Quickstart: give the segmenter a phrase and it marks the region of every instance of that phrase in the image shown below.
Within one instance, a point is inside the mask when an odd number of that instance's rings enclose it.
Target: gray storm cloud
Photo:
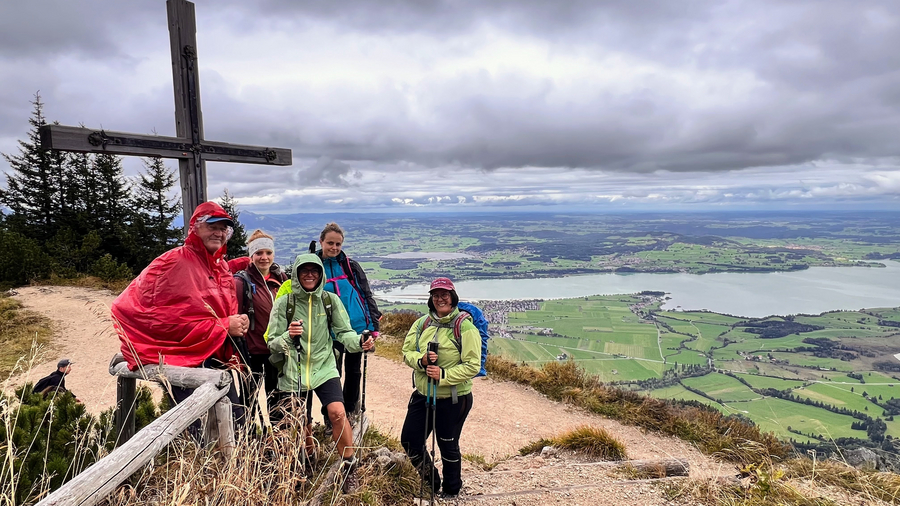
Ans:
[[[353,179],[357,179],[361,176],[358,171],[354,171],[350,165],[341,161],[322,156],[314,164],[297,172],[296,177],[297,183],[301,185],[347,187],[353,184]]]
[[[315,201],[316,195],[278,197],[288,179],[299,185],[339,189],[363,185],[383,192],[372,205],[518,205],[525,201],[543,205],[598,201],[697,202],[828,197],[897,199],[900,159],[900,4],[869,1],[760,2],[666,1],[501,0],[496,2],[411,0],[311,2],[276,0],[196,2],[205,134],[208,139],[292,148],[296,163],[293,176],[268,168],[215,167],[210,193],[228,184],[260,202]],[[175,133],[164,2],[48,1],[1,3],[0,19],[0,152],[13,152],[26,130],[32,94],[41,89],[49,120],[142,133]],[[436,177],[461,171],[479,187],[472,192],[464,185],[422,193]],[[704,187],[701,173],[728,175],[715,190]],[[346,199],[329,192],[330,201],[358,202],[367,195]]]

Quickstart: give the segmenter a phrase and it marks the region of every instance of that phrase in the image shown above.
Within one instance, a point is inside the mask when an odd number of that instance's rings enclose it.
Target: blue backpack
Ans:
[[[489,322],[484,316],[483,312],[476,306],[472,304],[463,302],[459,302],[458,307],[459,309],[471,315],[475,327],[479,330],[482,342],[481,359],[481,367],[479,372],[475,377],[487,376],[487,372],[485,366],[488,353],[488,340],[490,339],[489,330]]]
[[[473,323],[478,330],[482,340],[481,361],[480,371],[473,377],[480,377],[488,375],[485,366],[488,350],[488,341],[490,338],[488,327],[489,323],[479,308],[471,303],[459,302],[457,307],[460,311],[459,315],[453,321],[446,325],[453,329],[454,343],[461,354],[461,334],[460,327],[462,322],[467,318],[471,318]],[[418,351],[418,341],[424,329],[430,326],[439,326],[429,314],[417,329],[416,342]]]

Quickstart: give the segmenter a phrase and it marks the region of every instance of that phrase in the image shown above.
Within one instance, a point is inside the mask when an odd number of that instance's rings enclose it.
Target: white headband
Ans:
[[[260,237],[248,243],[248,250],[250,257],[257,251],[263,249],[270,250],[274,253],[274,240],[270,238]]]

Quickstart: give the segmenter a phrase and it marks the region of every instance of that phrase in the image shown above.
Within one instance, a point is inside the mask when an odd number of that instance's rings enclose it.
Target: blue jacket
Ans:
[[[364,272],[357,262],[348,258],[343,251],[336,257],[322,260],[326,280],[324,289],[337,295],[348,312],[353,330],[358,333],[368,329],[374,331],[379,330],[378,321],[381,317]],[[322,253],[320,249],[316,254],[322,259]]]

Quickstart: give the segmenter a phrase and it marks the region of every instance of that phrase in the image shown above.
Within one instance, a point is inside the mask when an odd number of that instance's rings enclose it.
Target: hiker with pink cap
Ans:
[[[452,280],[442,277],[434,280],[430,285],[428,302],[429,314],[418,319],[408,332],[402,348],[404,362],[413,369],[414,390],[409,401],[408,410],[401,434],[401,444],[433,495],[439,491],[442,498],[456,497],[462,488],[459,440],[464,423],[472,407],[472,379],[481,369],[481,337],[470,316],[458,309],[459,299]],[[441,453],[443,480],[434,465],[435,438]],[[426,441],[430,434],[432,438],[431,456],[426,452]]]

